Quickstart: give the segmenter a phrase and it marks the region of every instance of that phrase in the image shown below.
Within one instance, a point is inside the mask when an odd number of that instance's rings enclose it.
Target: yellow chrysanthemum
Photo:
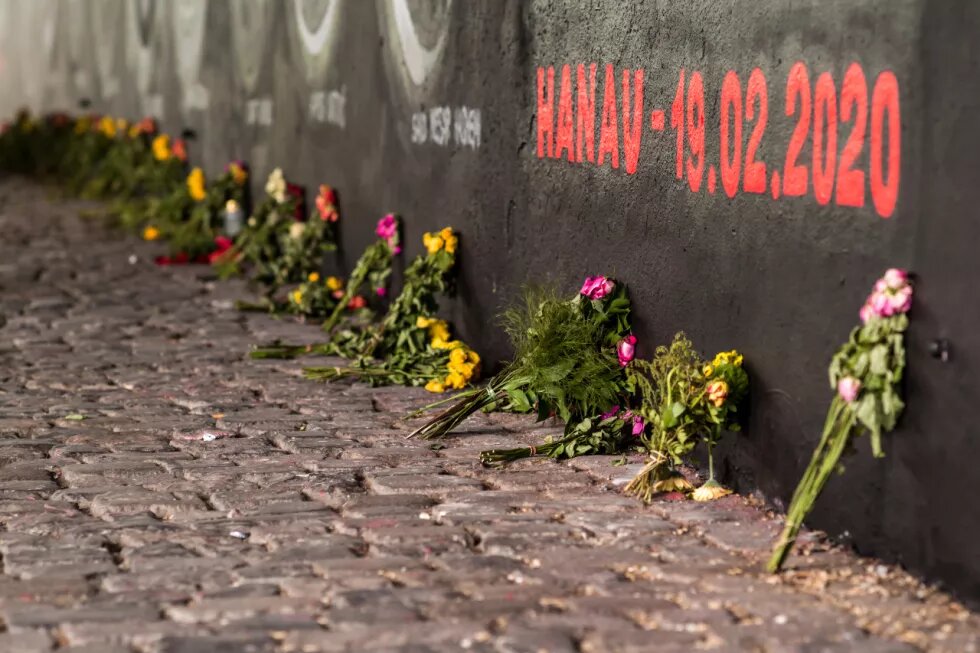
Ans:
[[[195,167],[187,177],[187,186],[189,194],[194,201],[202,201],[206,198],[205,179],[203,171],[200,167]]]
[[[453,349],[450,353],[449,360],[450,365],[454,364],[459,365],[464,364],[468,362],[468,357],[466,352],[463,348]]]
[[[461,389],[466,386],[467,380],[463,375],[456,372],[450,372],[445,379],[445,386],[455,389]]]
[[[302,303],[303,295],[302,290],[298,289],[291,292],[290,296],[293,302],[298,305]]]
[[[694,501],[701,502],[706,502],[715,500],[733,493],[731,490],[722,486],[715,481],[710,480],[695,490],[691,496]]]
[[[147,241],[152,241],[156,240],[160,237],[161,233],[159,229],[153,226],[148,226],[144,228],[142,235],[143,239]]]
[[[468,350],[468,356],[469,362],[474,365],[478,365],[481,360],[479,355],[474,350]]]
[[[714,371],[713,365],[707,363],[703,368],[702,372],[706,378],[710,378]]]
[[[454,234],[450,227],[446,227],[440,232],[439,236],[443,242],[443,246],[446,252],[450,254],[454,254],[458,245],[458,239]]]
[[[342,280],[335,276],[330,276],[326,279],[325,283],[328,289],[332,291],[336,291],[342,289],[344,284]]]
[[[128,129],[129,125],[128,121],[122,118],[116,118],[116,128],[118,132],[124,132]]]
[[[429,381],[425,386],[425,390],[434,393],[440,393],[445,392],[445,388],[444,384],[440,381],[434,379]]]
[[[464,346],[463,342],[459,340],[454,340],[448,341],[441,338],[433,338],[430,343],[430,345],[433,349],[442,350],[450,350],[459,348]]]
[[[448,341],[450,337],[450,333],[446,322],[442,320],[434,320],[428,327],[428,332],[431,339],[436,340]]]
[[[434,235],[426,232],[423,237],[423,243],[427,251],[431,255],[436,253],[445,246],[443,239],[437,235]]]
[[[236,162],[229,163],[229,171],[235,184],[240,186],[244,184],[248,177],[247,171],[240,165]]]
[[[422,316],[418,316],[416,322],[416,328],[427,329],[435,320],[432,318]]]
[[[152,149],[154,157],[157,161],[164,161],[170,158],[171,154],[169,136],[165,134],[160,134],[153,139],[152,144]]]
[[[308,276],[308,280],[309,282],[314,283],[318,282],[320,278],[320,276],[318,272],[311,272]]]

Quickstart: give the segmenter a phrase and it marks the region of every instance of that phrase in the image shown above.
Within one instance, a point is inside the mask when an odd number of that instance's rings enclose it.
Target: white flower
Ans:
[[[294,222],[290,227],[289,234],[292,239],[297,240],[301,238],[305,230],[305,223],[301,222]]]
[[[286,201],[286,182],[281,168],[276,168],[270,175],[267,181],[265,188],[267,194],[275,199],[277,202],[282,203]]]

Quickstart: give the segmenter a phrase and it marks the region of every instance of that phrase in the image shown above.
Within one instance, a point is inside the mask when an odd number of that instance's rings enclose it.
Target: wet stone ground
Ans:
[[[780,522],[750,498],[732,497],[705,506],[669,496],[646,507],[617,489],[635,468],[614,467],[610,458],[585,458],[563,464],[535,459],[492,471],[476,462],[479,449],[538,440],[556,427],[541,428],[525,418],[479,416],[440,447],[403,438],[411,427],[402,417],[429,398],[416,389],[316,384],[300,377],[301,361],[251,361],[245,355],[253,342],[316,340],[317,327],[234,310],[233,300],[250,296],[243,282],[215,282],[204,266],[161,268],[151,262],[163,245],[136,242],[78,217],[82,204],[51,201],[46,190],[11,179],[0,183],[0,357],[0,650],[174,653],[305,651],[477,651],[526,652],[697,651],[828,652],[977,651],[980,620],[953,600],[892,567],[831,547],[812,533],[784,576],[768,576],[761,567]]]

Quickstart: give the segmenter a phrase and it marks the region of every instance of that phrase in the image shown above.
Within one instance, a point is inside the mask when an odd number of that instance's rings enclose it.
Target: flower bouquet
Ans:
[[[789,554],[804,520],[811,510],[831,475],[838,470],[841,457],[853,437],[869,432],[872,452],[875,457],[884,457],[880,434],[894,429],[904,407],[900,394],[900,385],[905,365],[904,333],[908,325],[907,313],[911,306],[913,291],[906,272],[899,269],[889,269],[876,283],[859,314],[862,324],[853,329],[848,340],[834,355],[829,370],[830,385],[836,392],[829,408],[821,438],[792,498],[783,530],[766,568],[771,572],[778,571]]]
[[[709,478],[693,495],[694,500],[708,501],[731,493],[714,479],[713,450],[723,432],[740,430],[735,415],[748,390],[748,378],[742,366],[743,357],[735,351],[719,353],[710,364],[705,364],[694,349],[690,340],[682,333],[678,333],[669,347],[659,347],[651,361],[635,360],[626,368],[630,386],[639,407],[635,409],[649,424],[649,433],[642,432],[641,439],[649,455],[648,463],[624,490],[649,502],[657,492],[686,491],[693,488],[675,468],[693,451],[700,438],[708,446]]]
[[[437,295],[451,290],[458,240],[452,229],[447,227],[436,234],[424,234],[427,253],[416,258],[406,271],[403,289],[380,322],[333,332],[330,342],[318,347],[317,353],[341,355],[353,360],[348,367],[310,367],[303,371],[308,378],[328,381],[348,377],[360,378],[374,385],[387,384],[423,385],[432,392],[443,392],[447,387],[461,389],[478,376],[480,357],[461,341],[452,339],[448,323],[432,316],[438,311]]]
[[[515,351],[514,359],[484,387],[457,395],[452,406],[439,414],[410,435],[428,439],[445,436],[474,412],[501,410],[528,412],[536,409],[540,420],[555,415],[573,427],[586,418],[600,414],[616,403],[625,390],[626,381],[616,353],[617,343],[629,336],[630,306],[625,287],[606,277],[588,277],[575,298],[563,300],[548,290],[530,290],[525,293],[524,305],[505,312],[503,320]]]

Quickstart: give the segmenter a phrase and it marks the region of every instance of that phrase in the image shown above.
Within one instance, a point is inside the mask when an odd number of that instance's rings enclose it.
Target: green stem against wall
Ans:
[[[840,459],[854,429],[856,418],[854,412],[849,405],[839,398],[835,396],[830,408],[821,439],[795,492],[788,511],[784,528],[767,565],[768,571],[775,573],[781,568],[793,545],[805,519],[811,510],[830,477],[838,466]]]

